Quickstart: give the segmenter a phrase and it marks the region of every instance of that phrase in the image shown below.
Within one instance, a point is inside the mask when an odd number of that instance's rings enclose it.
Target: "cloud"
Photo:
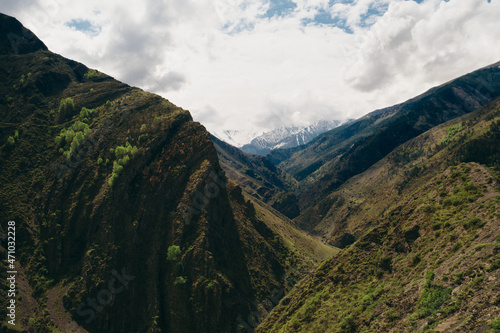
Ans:
[[[51,50],[107,73],[122,81],[162,95],[178,105],[192,112],[194,119],[199,120],[211,130],[253,128],[271,128],[285,124],[301,124],[323,119],[341,119],[360,116],[375,109],[401,102],[443,82],[499,60],[500,46],[497,42],[500,31],[496,16],[500,9],[499,1],[473,0],[427,0],[423,1],[385,0],[355,0],[349,1],[305,0],[151,0],[138,2],[130,0],[90,0],[83,2],[72,0],[19,0],[0,3],[0,11],[16,17],[43,40]]]
[[[437,84],[494,61],[500,56],[498,47],[495,47],[494,36],[500,34],[500,27],[492,25],[493,19],[491,13],[496,12],[500,9],[498,3],[494,5],[482,0],[463,1],[457,0],[447,2],[430,0],[419,4],[411,1],[391,3],[387,11],[361,38],[351,63],[346,66],[343,74],[345,82],[360,91],[368,92],[376,90],[382,91],[405,79],[425,83]],[[480,26],[482,21],[493,30],[485,30],[486,26]],[[474,39],[482,40],[476,48]]]

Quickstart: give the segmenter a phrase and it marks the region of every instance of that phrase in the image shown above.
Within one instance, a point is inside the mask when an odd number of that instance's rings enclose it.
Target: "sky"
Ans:
[[[188,111],[210,131],[216,132],[225,129],[259,129],[268,130],[289,125],[305,125],[321,120],[341,120],[360,117],[371,111],[402,102],[438,85],[484,66],[500,61],[500,0],[190,0],[105,0],[17,0],[0,2],[0,12],[14,16],[37,35],[52,51],[81,62],[126,83],[160,95]]]

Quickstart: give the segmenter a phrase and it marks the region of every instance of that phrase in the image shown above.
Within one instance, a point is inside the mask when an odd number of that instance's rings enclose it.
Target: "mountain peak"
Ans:
[[[252,139],[250,143],[241,146],[242,150],[248,153],[260,155],[266,155],[270,150],[296,147],[307,143],[319,135],[343,124],[345,122],[337,120],[323,120],[306,126],[300,126],[294,125],[275,129],[264,133]]]
[[[31,31],[23,26],[18,20],[13,17],[0,13],[0,55],[11,54],[25,54],[35,52],[40,50],[47,51],[48,49],[43,42],[36,37]]]

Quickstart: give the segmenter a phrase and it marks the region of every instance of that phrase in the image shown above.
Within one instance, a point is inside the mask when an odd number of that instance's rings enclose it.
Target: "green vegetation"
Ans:
[[[186,283],[187,281],[187,279],[185,277],[179,276],[177,277],[176,278],[174,282],[175,285],[182,285]]]
[[[89,125],[81,121],[77,121],[70,126],[70,127],[66,129],[62,129],[60,133],[54,140],[56,148],[60,147],[59,150],[65,156],[69,159],[71,155],[83,142],[85,137],[90,131]]]
[[[287,327],[293,327],[296,332],[309,332],[320,331],[326,324],[332,332],[365,331],[420,331],[422,323],[427,323],[429,329],[439,324],[440,320],[451,317],[456,313],[462,313],[467,306],[465,300],[482,292],[486,271],[493,271],[498,264],[495,260],[489,260],[488,265],[482,265],[488,257],[492,247],[490,243],[473,244],[474,237],[488,223],[484,216],[485,204],[484,192],[493,189],[478,183],[479,177],[485,170],[462,164],[445,170],[440,176],[406,190],[407,198],[394,200],[394,205],[383,214],[374,208],[370,216],[376,226],[338,256],[323,263],[310,278],[294,291],[286,305],[279,305],[257,332],[285,332]],[[467,286],[460,294],[452,295],[452,289],[463,284]],[[414,224],[419,226],[418,234],[413,235]],[[321,294],[321,302],[314,301]],[[443,267],[449,267],[448,271],[443,272]],[[464,272],[463,266],[471,268]],[[274,325],[273,330],[267,324]],[[498,209],[498,202],[493,205]],[[439,267],[440,273],[435,273]]]
[[[463,123],[458,123],[460,124],[453,125],[445,128],[446,132],[446,133],[441,140],[440,144],[447,144],[453,141],[457,141],[458,134],[464,130]]]
[[[135,156],[139,151],[138,146],[133,146],[127,141],[125,146],[118,146],[115,148],[110,148],[110,152],[115,155],[116,160],[113,163],[113,167],[111,176],[108,182],[109,186],[113,187],[119,175],[122,171],[124,167],[129,163],[131,157]]]
[[[88,109],[84,107],[83,106],[80,112],[80,117],[83,118],[81,119],[86,118],[96,113],[97,112],[96,109]]]
[[[454,112],[476,94],[474,75],[452,82],[463,94],[432,95],[429,99],[391,108],[331,132],[311,144],[306,153],[295,155],[281,165],[297,177],[292,178],[264,157],[249,156],[225,146],[226,153],[214,150],[208,133],[185,112],[157,96],[122,84],[89,69],[82,81],[84,66],[45,51],[3,56],[0,85],[1,96],[13,96],[15,105],[4,105],[2,125],[4,147],[11,136],[16,149],[3,149],[0,183],[1,221],[17,220],[22,224],[19,251],[29,294],[33,309],[18,312],[21,331],[57,332],[55,320],[70,316],[90,330],[117,322],[131,332],[156,331],[234,331],[235,318],[246,320],[257,311],[265,315],[279,302],[259,332],[425,332],[445,323],[465,332],[499,326],[490,310],[499,303],[490,290],[498,290],[498,237],[498,172],[495,168],[497,136],[489,108],[458,120],[462,127],[445,130],[449,145],[439,145],[446,124],[417,137],[421,133],[457,115],[438,108],[445,104]],[[130,311],[114,301],[87,326],[77,308],[88,299],[95,299],[117,273],[136,277],[124,293],[115,297],[130,304],[149,305],[148,311]],[[218,195],[186,218],[182,207],[195,208],[197,195],[215,182],[221,187]],[[242,179],[243,190],[233,183],[213,180],[222,166],[230,179]],[[338,245],[336,237],[344,237],[349,245],[339,252],[319,240]],[[35,73],[37,85],[25,76],[20,85],[20,75],[29,71]],[[79,154],[69,162],[57,158],[58,151],[63,155]],[[296,224],[316,233],[315,237],[295,228]],[[94,149],[81,149],[96,138]],[[156,278],[144,285],[140,280],[148,276]],[[59,111],[49,103],[58,102],[63,95]],[[276,290],[287,298],[269,296]],[[294,214],[302,214],[293,221],[285,218]],[[58,313],[60,304],[70,313]],[[129,292],[146,286],[146,292]],[[487,147],[480,155],[472,152]],[[498,109],[500,101],[489,103]],[[384,158],[394,150],[394,158]]]
[[[175,260],[179,259],[178,258],[181,254],[182,253],[179,246],[175,245],[173,245],[169,247],[167,253],[167,259],[171,261]]]
[[[68,98],[63,99],[60,101],[59,110],[59,116],[62,121],[66,120],[72,116],[75,108],[73,99],[68,97]]]
[[[492,321],[491,320],[490,327],[495,333],[500,333],[500,317],[496,319]]]
[[[445,302],[450,299],[451,295],[451,287],[446,288],[438,283],[433,282],[434,276],[434,271],[429,271],[426,276],[426,280],[417,302],[418,306],[417,311],[417,316],[420,318],[431,315],[436,315],[437,311],[443,304]]]
[[[93,69],[90,69],[84,74],[84,78],[88,80],[90,79],[97,78],[103,75],[102,74],[102,73],[98,71]]]
[[[7,145],[8,147],[12,147],[16,144],[15,143],[19,141],[19,134],[18,130],[15,130],[14,135],[7,138]]]

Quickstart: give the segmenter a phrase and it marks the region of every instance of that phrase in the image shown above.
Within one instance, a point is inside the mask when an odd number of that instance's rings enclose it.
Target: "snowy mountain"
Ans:
[[[255,129],[251,129],[249,130],[225,130],[218,132],[213,132],[212,134],[219,139],[231,145],[239,148],[245,145],[250,143],[254,138],[258,137],[264,133],[264,130],[260,129],[259,130]]]
[[[265,155],[271,150],[281,148],[292,148],[307,143],[320,134],[330,130],[341,125],[346,122],[335,120],[333,121],[320,121],[308,126],[289,126],[265,132],[261,130],[227,130],[217,133],[212,133],[219,139],[239,148],[248,153],[260,155]]]

